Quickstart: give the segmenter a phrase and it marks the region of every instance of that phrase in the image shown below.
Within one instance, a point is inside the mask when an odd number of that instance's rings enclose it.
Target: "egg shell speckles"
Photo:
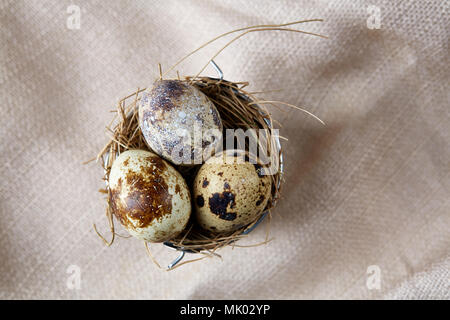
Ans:
[[[214,232],[226,232],[238,229],[254,221],[257,217],[265,208],[270,197],[272,180],[270,176],[258,176],[257,167],[249,162],[228,164],[215,162],[210,159],[200,169],[195,179],[193,189],[193,196],[196,212],[196,218],[199,224],[205,229]]]
[[[144,92],[139,105],[139,123],[141,130],[148,145],[152,150],[170,162],[177,164],[188,164],[187,161],[201,160],[201,152],[196,151],[194,147],[196,141],[199,148],[208,148],[212,149],[221,141],[223,125],[219,113],[214,105],[205,94],[195,87],[179,80],[160,80],[155,82],[153,86]],[[208,132],[217,132],[214,139],[207,135]],[[203,138],[195,141],[195,134],[199,135],[200,130]],[[180,154],[179,150],[186,150],[186,155]],[[181,136],[180,132],[189,133]]]
[[[110,204],[113,213],[130,234],[140,239],[151,242],[162,242],[173,238],[183,230],[188,222],[191,211],[190,193],[184,179],[172,166],[155,154],[144,150],[128,150],[120,155],[113,163],[109,176],[109,184],[110,190],[109,194]]]

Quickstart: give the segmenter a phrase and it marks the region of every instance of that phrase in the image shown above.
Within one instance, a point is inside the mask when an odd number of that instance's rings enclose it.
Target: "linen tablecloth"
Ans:
[[[449,1],[99,1],[31,1],[0,0],[0,299],[311,299],[421,299],[450,298],[450,192]],[[140,240],[120,238],[107,248],[91,228],[94,222],[103,234],[108,235],[104,196],[96,191],[104,187],[100,163],[82,164],[96,155],[108,139],[105,128],[119,99],[139,88],[148,87],[158,75],[158,63],[165,69],[205,42],[222,33],[250,25],[283,23],[316,18],[325,20],[291,27],[326,35],[328,39],[293,33],[273,31],[250,33],[228,47],[215,60],[230,81],[250,81],[250,91],[270,91],[260,96],[304,107],[322,119],[325,126],[300,111],[284,106],[269,108],[274,118],[280,122],[285,165],[282,199],[272,213],[269,244],[250,248],[227,248],[218,252],[223,258],[205,259],[167,272],[154,266]],[[195,75],[217,50],[232,38],[225,38],[197,53],[176,69],[183,75]],[[165,267],[178,254],[160,245],[150,246],[156,259]],[[248,246],[265,240],[267,220],[239,244]],[[214,69],[207,68],[204,75],[214,75]]]

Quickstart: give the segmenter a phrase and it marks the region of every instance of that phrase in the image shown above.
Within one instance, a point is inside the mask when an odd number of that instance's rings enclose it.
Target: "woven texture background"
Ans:
[[[450,178],[449,1],[439,1],[353,1],[28,1],[0,0],[0,298],[22,299],[73,298],[153,299],[194,298],[260,298],[264,299],[343,298],[450,298]],[[274,211],[269,231],[274,240],[267,245],[251,248],[227,248],[219,252],[224,259],[207,259],[167,272],[157,269],[146,254],[142,241],[119,238],[111,248],[106,248],[91,228],[94,222],[107,234],[104,197],[96,191],[103,187],[100,164],[81,164],[96,155],[107,141],[105,130],[117,101],[137,88],[149,86],[156,77],[158,61],[166,68],[206,41],[225,31],[256,24],[279,23],[322,17],[326,22],[306,24],[295,28],[329,35],[329,40],[285,32],[252,33],[230,46],[216,60],[230,81],[250,81],[252,91],[284,89],[263,95],[265,99],[280,100],[307,108],[326,122],[326,127],[301,112],[284,107],[270,109],[275,119],[282,123],[281,134],[290,140],[283,143],[286,165],[283,198]],[[194,75],[226,41],[222,41],[200,52],[178,68],[181,74]],[[81,29],[72,31],[66,27],[68,5],[73,3],[81,7]],[[152,245],[153,254],[165,266],[177,254],[161,245]],[[380,9],[381,29],[367,28],[370,4]],[[265,240],[266,222],[239,244],[252,244]],[[73,289],[67,285],[72,265],[79,267],[82,287]],[[368,274],[368,266],[377,266],[381,276],[379,290],[366,284],[376,274]],[[209,67],[204,74],[215,74]]]

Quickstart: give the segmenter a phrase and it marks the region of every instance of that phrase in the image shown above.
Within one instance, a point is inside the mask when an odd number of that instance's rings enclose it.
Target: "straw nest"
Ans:
[[[188,82],[202,91],[214,103],[222,118],[224,129],[265,129],[267,133],[267,140],[278,139],[278,136],[273,135],[271,115],[259,105],[267,102],[259,100],[252,94],[243,89],[249,84],[245,82],[236,83],[218,79],[203,77],[193,79],[187,76],[182,81]],[[111,138],[97,157],[101,158],[105,174],[103,180],[108,181],[110,169],[116,157],[121,153],[129,149],[139,149],[151,151],[146,144],[144,137],[139,127],[137,105],[140,99],[141,93],[146,89],[140,89],[124,98],[118,104],[115,119],[108,128]],[[260,217],[259,215],[254,222],[231,233],[213,234],[198,227],[192,218],[187,227],[177,238],[169,240],[168,244],[176,248],[194,252],[208,251],[213,252],[219,248],[230,244],[243,237],[243,233],[254,225]],[[264,211],[269,210],[280,196],[280,186],[281,172],[279,171],[271,176],[273,180],[271,196]],[[173,165],[184,177],[190,185],[200,165],[190,167]],[[114,233],[113,218],[108,199],[107,216]],[[273,152],[281,153],[281,150],[269,150],[274,145],[269,143],[265,153],[269,155]],[[104,193],[109,193],[109,188],[100,191]]]

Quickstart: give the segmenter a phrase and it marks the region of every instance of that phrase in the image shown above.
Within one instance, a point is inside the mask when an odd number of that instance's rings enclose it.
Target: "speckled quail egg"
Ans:
[[[139,104],[139,124],[144,137],[149,147],[156,153],[165,159],[175,164],[188,165],[202,163],[205,156],[213,153],[209,151],[205,152],[204,149],[213,150],[221,141],[223,128],[221,118],[215,106],[204,93],[195,87],[185,82],[178,80],[157,80],[153,86],[145,91]]]
[[[265,175],[261,175],[259,166],[253,164],[248,161],[236,162],[237,159],[236,154],[225,152],[217,157],[211,158],[202,165],[198,172],[194,182],[193,191],[196,213],[196,218],[201,227],[207,230],[218,233],[232,231],[253,222],[264,210],[270,197],[272,181],[271,176]],[[216,161],[222,157],[225,161]]]
[[[191,206],[189,190],[183,177],[169,164],[154,153],[142,150],[129,150],[122,153],[113,163],[109,176],[109,194],[110,206],[113,213],[130,234],[140,239],[150,242],[162,242],[177,236],[185,227],[191,214]]]

